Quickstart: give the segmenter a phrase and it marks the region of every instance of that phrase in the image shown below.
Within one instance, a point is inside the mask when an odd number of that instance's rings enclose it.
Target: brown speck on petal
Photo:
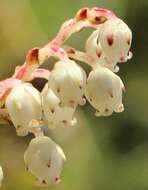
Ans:
[[[123,56],[121,56],[120,59],[121,62],[125,62],[125,57]]]
[[[62,120],[62,123],[66,124],[68,122],[66,120]]]
[[[109,46],[112,46],[113,44],[114,39],[113,41],[113,35],[109,35],[108,37],[107,35],[107,42]]]
[[[75,101],[74,100],[70,100],[69,103],[72,108],[74,108]]]
[[[17,125],[17,127],[15,128],[20,129],[21,127],[21,125]]]
[[[102,51],[98,49],[97,48],[96,53],[99,59],[101,57],[102,53]]]
[[[110,92],[108,92],[110,97],[113,98],[114,97],[112,93]]]
[[[130,45],[130,40],[127,40],[127,44]]]
[[[60,88],[59,89],[58,87],[57,92],[60,93]]]
[[[96,23],[100,23],[101,19],[101,17],[95,17],[95,21]]]
[[[109,111],[109,109],[107,107],[104,111],[106,112],[104,113],[108,113]]]
[[[129,36],[126,41],[129,46],[131,43],[131,41],[130,36]]]
[[[96,25],[104,23],[107,19],[106,17],[102,16],[97,16],[92,20],[90,21],[94,24],[98,24]]]
[[[46,181],[44,180],[41,181],[43,182],[41,183],[46,184]]]
[[[80,84],[79,88],[82,89],[82,86]]]
[[[97,46],[99,43],[99,36],[98,34],[97,41]]]
[[[59,103],[59,106],[63,105],[62,104],[61,100]]]
[[[51,162],[50,159],[47,165],[48,168],[52,167],[51,166]]]
[[[53,109],[51,109],[51,112],[54,113],[56,111]]]
[[[54,180],[55,184],[57,184],[61,181],[59,177],[56,177]]]

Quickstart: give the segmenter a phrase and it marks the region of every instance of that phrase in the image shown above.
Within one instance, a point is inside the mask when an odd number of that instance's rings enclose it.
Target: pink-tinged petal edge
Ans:
[[[21,84],[21,80],[13,78],[9,78],[7,79],[6,79],[2,81],[0,81],[0,102],[4,101],[4,100],[8,95],[13,87],[18,85]]]
[[[33,75],[33,78],[43,78],[48,80],[49,79],[50,71],[46,69],[39,68],[37,69],[36,69]]]

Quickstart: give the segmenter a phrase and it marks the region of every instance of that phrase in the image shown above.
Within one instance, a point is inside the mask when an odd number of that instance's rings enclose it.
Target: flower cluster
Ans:
[[[60,146],[53,142],[49,137],[45,136],[43,126],[52,129],[59,127],[69,127],[74,126],[77,122],[75,116],[75,112],[78,106],[83,106],[88,101],[94,107],[96,116],[109,116],[114,112],[122,112],[124,108],[122,101],[122,93],[125,89],[121,79],[116,73],[120,70],[117,64],[125,62],[133,56],[130,50],[132,39],[132,33],[128,26],[111,11],[104,9],[95,7],[93,8],[83,8],[79,10],[74,18],[67,21],[62,25],[56,37],[43,47],[31,49],[28,53],[24,64],[16,68],[14,73],[11,77],[0,82],[0,123],[12,123],[16,130],[17,136],[25,136],[29,133],[33,133],[35,137],[31,141],[24,155],[24,160],[27,170],[31,172],[37,179],[38,185],[47,186],[60,181],[60,175],[66,158]],[[76,33],[87,27],[91,27],[95,30],[86,41],[86,45],[83,52],[63,44],[73,33]],[[54,68],[50,71],[39,67],[43,64],[45,60],[49,59],[52,56],[59,60],[55,63]],[[43,78],[47,81],[41,92],[32,85],[31,81],[36,78]],[[90,65],[91,70],[88,76],[83,68],[78,65],[77,60]],[[0,169],[0,180],[4,177]]]

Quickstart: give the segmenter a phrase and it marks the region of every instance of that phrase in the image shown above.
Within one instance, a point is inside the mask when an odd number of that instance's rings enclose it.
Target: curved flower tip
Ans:
[[[62,149],[53,141],[48,137],[42,136],[44,137],[35,138],[32,140],[31,141],[24,155],[24,160],[26,167],[37,179],[37,184],[41,186],[48,186],[52,184],[56,184],[60,182],[60,175],[62,171],[64,162],[65,162],[66,158]]]
[[[108,69],[104,67],[99,66],[94,69],[94,70],[90,72],[87,82],[85,95],[92,106],[97,110],[95,114],[97,116],[108,116],[112,114],[114,112],[112,111],[118,112],[122,112],[124,109],[124,107],[122,103],[122,91],[124,88],[123,82],[122,81],[118,76]]]
[[[1,165],[0,167],[0,188],[2,186],[2,182],[4,177],[3,175],[3,171]]]
[[[61,107],[60,104],[60,100],[54,93],[49,87],[48,89],[48,84],[46,84],[42,92],[42,103],[44,114],[44,118],[47,123],[49,128],[62,127],[67,127],[72,126],[76,124],[76,119],[74,117],[75,109],[71,107]]]
[[[86,20],[86,19],[90,21],[93,24],[98,25],[103,23],[107,20],[109,19],[116,18],[115,14],[111,11],[109,10],[97,7],[95,7],[90,9],[86,7],[82,8],[78,11],[76,15],[76,19],[77,21]]]
[[[28,65],[32,65],[36,64],[39,65],[39,52],[40,48],[36,47],[37,48],[34,48],[28,51],[28,53],[26,57],[26,64]]]
[[[6,107],[10,116],[11,119],[16,129],[18,135],[20,136],[24,136],[28,134],[29,130],[29,125],[32,120],[35,120],[40,121],[42,116],[41,99],[40,94],[31,84],[25,83],[22,84],[13,88],[11,92],[6,99]]]
[[[77,12],[75,17],[77,21],[83,20],[87,19],[89,8],[85,7],[83,8],[82,8]]]
[[[56,95],[61,101],[61,106],[65,106],[75,108],[78,104],[80,105],[85,103],[83,98],[85,86],[86,86],[86,74],[84,70],[78,65],[73,61],[69,60],[63,60],[65,61],[60,61],[56,63],[54,68],[51,72],[49,79],[49,85],[50,87]]]

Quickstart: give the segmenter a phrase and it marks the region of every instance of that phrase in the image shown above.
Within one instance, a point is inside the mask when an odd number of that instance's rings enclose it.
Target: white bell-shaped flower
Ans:
[[[132,33],[128,26],[121,20],[116,18],[117,19],[110,19],[103,24],[96,30],[91,34],[86,43],[85,50],[86,48],[86,53],[91,56],[94,60],[94,63],[102,65],[108,68],[114,72],[118,72],[119,70],[119,66],[118,68],[117,63],[122,62],[126,62],[127,60],[132,58],[132,54],[129,50],[131,45],[132,39]]]
[[[6,107],[10,116],[11,119],[16,129],[18,135],[20,136],[24,136],[28,134],[30,128],[32,123],[36,123],[32,121],[40,121],[42,116],[42,111],[41,98],[40,94],[31,84],[27,83],[23,83],[23,84],[17,86],[13,88],[11,92],[8,96],[6,100]]]
[[[125,62],[130,58],[129,51],[131,45],[132,39],[132,33],[126,23],[124,23],[121,19],[117,19],[110,19],[104,23],[100,29],[99,36],[99,41],[102,48],[106,57],[108,63],[116,65],[115,64],[118,62]]]
[[[124,109],[122,102],[122,91],[124,88],[124,86],[122,80],[115,74],[107,68],[106,67],[98,66],[91,71],[88,77],[85,94],[87,98],[90,103],[96,110],[96,116],[108,116],[112,114],[114,112],[112,111],[118,112],[122,112]]]
[[[0,167],[0,187],[2,186],[3,176],[4,178],[3,174],[3,171],[1,165]]]
[[[59,98],[61,102],[61,106],[66,106],[75,108],[78,104],[83,105],[85,102],[84,98],[83,98],[85,86],[86,86],[86,74],[84,70],[72,60],[64,60],[56,63],[54,68],[51,73],[49,79],[49,86],[58,97]]]
[[[63,126],[63,127],[74,126],[72,125],[76,124],[76,118],[74,118],[75,108],[69,107],[61,107],[60,104],[60,100],[50,88],[48,88],[48,84],[46,84],[42,92],[42,103],[44,115],[45,121],[46,121],[49,128],[53,128]]]
[[[24,155],[24,160],[27,170],[29,170],[37,179],[38,186],[39,185],[44,186],[48,186],[53,183],[55,184],[59,182],[60,182],[60,175],[63,168],[63,165],[66,159],[63,151],[57,144],[48,137],[42,136],[43,137],[39,137],[32,139]]]

